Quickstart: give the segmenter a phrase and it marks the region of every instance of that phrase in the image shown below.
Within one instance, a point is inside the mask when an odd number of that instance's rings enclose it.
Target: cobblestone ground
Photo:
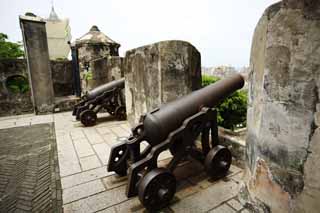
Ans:
[[[17,126],[28,126],[43,122],[52,120],[54,122],[57,146],[62,189],[62,196],[64,212],[146,212],[137,198],[129,199],[125,196],[126,177],[119,177],[112,173],[107,172],[106,168],[111,146],[117,143],[117,139],[121,137],[125,137],[129,135],[129,127],[128,123],[124,121],[120,122],[114,120],[106,114],[99,114],[99,121],[97,125],[93,127],[83,127],[80,122],[75,121],[70,112],[65,112],[47,116],[35,116],[31,115],[14,117],[0,118],[0,128],[9,128]],[[250,212],[242,206],[236,198],[239,191],[239,182],[242,176],[242,170],[237,167],[232,166],[227,177],[218,181],[211,181],[204,172],[202,165],[196,162],[183,163],[176,169],[175,174],[178,180],[177,192],[170,206],[162,211],[165,212],[222,212],[226,213],[231,212]],[[168,152],[164,152],[159,159],[159,164],[165,165],[172,156]]]

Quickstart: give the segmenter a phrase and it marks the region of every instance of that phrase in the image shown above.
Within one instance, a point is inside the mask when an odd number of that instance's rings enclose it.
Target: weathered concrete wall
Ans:
[[[33,107],[31,99],[31,94],[30,90],[23,93],[16,93],[11,91],[7,87],[7,83],[10,78],[14,76],[22,76],[26,79],[28,79],[27,67],[26,60],[14,59],[7,59],[3,60],[0,60],[0,116],[7,116],[15,114],[29,113],[33,112]]]
[[[320,24],[320,1],[314,0],[286,0],[270,7],[265,11],[256,28],[252,45],[249,78],[250,82],[247,121],[248,132],[246,153],[248,166],[245,184],[242,195],[245,200],[261,211],[268,212],[318,212],[320,208],[320,151],[320,130],[319,126],[320,104]]]
[[[98,59],[103,58],[110,55],[110,51],[108,47],[109,46],[98,44],[82,44],[81,46],[77,47],[78,49],[78,55],[80,63],[90,62],[90,61]]]
[[[82,91],[84,93],[102,84],[109,82],[113,79],[112,74],[113,72],[118,73],[114,69],[122,67],[122,58],[118,56],[110,56],[110,48],[107,46],[99,44],[82,44],[78,49],[79,60],[80,76]],[[85,77],[86,73],[86,69],[85,67],[87,63],[89,65],[89,69],[92,73],[92,80],[87,80]],[[118,75],[118,74],[114,76],[116,80],[119,75]]]
[[[126,100],[127,118],[131,125],[137,124],[140,116],[158,107],[162,104],[173,100],[189,93],[194,90],[199,89],[201,85],[201,61],[200,54],[195,47],[188,43],[183,41],[164,41],[130,50],[126,52],[124,69],[125,81],[125,92]]]
[[[50,61],[52,73],[53,86],[55,97],[65,96],[72,95],[73,93],[73,78],[72,65],[72,61],[68,61],[67,60],[63,61]]]
[[[110,56],[104,58],[95,60],[90,62],[90,69],[92,72],[92,81],[91,88],[94,88],[98,86],[106,83],[116,79],[120,79],[123,75],[123,67],[122,69],[123,63],[123,58],[115,56],[114,57]]]
[[[117,79],[122,79],[120,78],[124,77],[124,59],[123,57],[115,56],[110,56],[106,59],[108,60],[107,67],[108,72],[111,73],[111,78],[112,80]]]
[[[33,15],[29,16],[20,16],[20,24],[22,32],[24,44],[28,67],[28,72],[30,77],[32,98],[35,113],[48,113],[53,112],[54,106],[54,95],[50,64],[49,61],[49,56],[45,23],[42,19]]]
[[[33,109],[30,90],[23,93],[18,93],[10,91],[7,87],[7,82],[11,77],[16,76],[22,76],[28,80],[29,78],[27,68],[27,63],[25,59],[7,59],[3,60],[0,60],[0,116],[20,114],[33,112]],[[72,68],[71,61],[50,61],[52,72],[52,76],[54,92],[56,97],[72,95],[73,91],[72,87],[73,83]]]
[[[108,56],[110,57],[106,57],[90,61],[89,65],[90,67],[90,71],[92,74],[92,79],[89,79],[89,80],[85,78],[85,74],[84,72],[80,75],[82,75],[82,88],[83,92],[88,91],[96,87],[114,80],[122,78],[124,76],[123,71],[123,58],[118,56]]]

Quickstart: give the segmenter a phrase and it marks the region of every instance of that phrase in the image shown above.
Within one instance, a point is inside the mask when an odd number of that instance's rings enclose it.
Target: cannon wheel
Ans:
[[[124,106],[120,106],[116,108],[115,113],[114,113],[117,119],[120,120],[126,120],[126,108]]]
[[[139,184],[138,189],[138,194],[140,202],[144,205],[146,209],[151,210],[158,210],[168,205],[173,197],[176,191],[176,180],[173,174],[167,170],[163,168],[156,168],[147,173],[143,178]]]
[[[80,113],[80,117],[81,123],[85,126],[91,126],[95,125],[97,118],[97,116],[95,112],[91,110],[86,110]]]
[[[230,167],[232,159],[232,155],[230,151],[230,150],[223,146],[219,145],[216,146],[210,150],[205,159],[205,168],[208,175],[216,179],[224,177],[227,173]]]

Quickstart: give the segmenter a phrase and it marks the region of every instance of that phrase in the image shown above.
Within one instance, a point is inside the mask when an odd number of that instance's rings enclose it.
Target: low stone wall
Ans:
[[[27,63],[25,59],[1,59],[0,62],[0,116],[4,116],[20,114],[29,113],[33,112],[33,107],[31,99],[31,94],[30,89],[22,93],[17,93],[10,91],[7,84],[9,79],[17,76],[25,78],[29,82],[27,67]],[[51,61],[51,66],[53,83],[54,91],[56,97],[72,95],[73,91],[72,87],[73,83],[72,66],[71,61]]]
[[[161,104],[169,102],[187,94],[201,87],[201,59],[200,54],[197,49],[188,42],[180,41],[164,41],[137,48],[126,52],[124,69],[125,75],[125,89],[127,116],[128,121],[132,126],[138,123],[140,116],[160,106]]]
[[[12,93],[7,87],[7,83],[9,78],[16,76],[21,76],[28,80],[27,65],[26,60],[18,59],[4,59],[0,61],[0,116],[6,116],[16,114],[20,114],[33,112],[33,107],[32,102],[30,98],[31,94],[30,90],[23,93]]]

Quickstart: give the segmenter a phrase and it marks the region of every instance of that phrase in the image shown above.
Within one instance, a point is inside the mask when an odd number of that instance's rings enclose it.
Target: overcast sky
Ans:
[[[252,38],[255,27],[265,8],[279,0],[161,0],[54,0],[54,6],[57,13],[60,18],[69,18],[71,28],[72,40],[78,38],[87,32],[92,25],[97,25],[107,36],[121,44],[120,51],[120,55],[124,55],[125,51],[133,48],[163,40],[184,40],[190,42],[201,52],[202,60],[202,65],[208,67],[222,65],[231,65],[237,67],[247,66],[249,62],[249,58]],[[51,0],[0,0],[0,31],[8,35],[10,40],[14,41],[18,41],[22,40],[18,19],[18,15],[22,15],[29,11],[34,13],[42,17],[46,17],[50,14]]]

